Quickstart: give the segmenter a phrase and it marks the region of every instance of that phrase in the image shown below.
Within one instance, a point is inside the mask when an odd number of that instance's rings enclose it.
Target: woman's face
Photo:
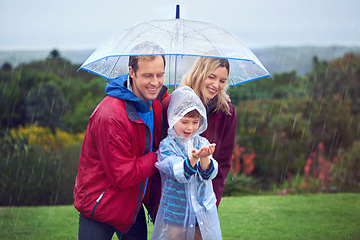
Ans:
[[[208,77],[204,79],[202,89],[202,93],[205,99],[210,100],[214,98],[220,91],[224,89],[227,79],[228,75],[228,71],[227,68],[223,67],[219,67],[213,71]]]

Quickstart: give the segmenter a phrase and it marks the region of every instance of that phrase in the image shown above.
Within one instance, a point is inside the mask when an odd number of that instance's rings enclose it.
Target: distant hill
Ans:
[[[10,51],[0,50],[0,67],[6,62],[10,63],[13,67],[17,67],[19,65],[23,63],[29,63],[33,61],[38,61],[46,59],[50,55],[51,50],[16,50]],[[79,66],[90,56],[94,49],[80,50],[58,50],[62,58],[64,58],[68,60],[74,64],[79,64]]]
[[[299,47],[277,47],[267,48],[251,49],[254,53],[259,59],[270,73],[270,74],[288,72],[296,69],[297,75],[303,75],[310,72],[312,68],[312,61],[314,56],[317,56],[320,61],[329,61],[337,58],[341,58],[345,53],[349,53],[360,54],[360,46],[350,47],[338,46],[324,47],[303,46]]]
[[[270,74],[288,72],[294,70],[300,75],[303,75],[311,71],[312,65],[312,60],[314,56],[317,56],[319,60],[323,60],[327,61],[341,57],[346,53],[352,52],[356,54],[360,54],[360,46],[351,47],[339,46],[324,47],[306,46],[302,46],[298,47],[279,47],[257,48],[252,50],[270,73]],[[22,63],[28,63],[34,61],[44,60],[48,57],[51,50],[20,50],[8,51],[0,50],[0,67],[6,62],[10,63],[14,67],[16,67]],[[74,64],[79,64],[79,66],[90,56],[94,49],[90,49],[86,50],[59,50],[61,56]]]

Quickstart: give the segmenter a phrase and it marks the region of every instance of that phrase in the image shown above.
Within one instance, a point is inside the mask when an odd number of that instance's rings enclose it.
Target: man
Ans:
[[[105,91],[107,95],[99,104],[90,117],[79,160],[79,166],[74,189],[74,206],[80,213],[78,238],[83,239],[111,239],[115,231],[119,239],[147,239],[147,229],[145,216],[142,204],[143,202],[151,212],[151,206],[149,206],[152,181],[152,175],[158,170],[154,165],[157,159],[156,151],[161,139],[162,114],[159,98],[167,95],[166,89],[163,85],[164,77],[165,59],[163,55],[155,55],[151,56],[133,56],[129,58],[129,74],[122,75],[108,83]]]

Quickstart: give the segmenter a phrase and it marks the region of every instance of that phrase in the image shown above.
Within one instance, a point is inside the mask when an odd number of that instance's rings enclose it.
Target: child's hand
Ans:
[[[215,143],[208,145],[209,151],[209,155],[212,155],[214,153],[216,145]]]
[[[216,144],[214,143],[203,147],[198,150],[196,149],[192,149],[192,154],[194,158],[202,158],[207,157],[214,153]]]
[[[200,166],[202,170],[205,170],[209,168],[210,160],[209,156],[214,153],[216,144],[210,144],[206,146],[201,148],[197,153],[200,159]]]

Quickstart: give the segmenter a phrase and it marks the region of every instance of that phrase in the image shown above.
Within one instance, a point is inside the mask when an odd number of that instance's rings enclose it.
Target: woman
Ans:
[[[202,57],[198,58],[193,67],[184,77],[180,86],[188,86],[192,88],[199,97],[206,108],[207,112],[208,128],[202,135],[204,137],[211,143],[216,143],[216,149],[213,155],[214,159],[218,162],[218,174],[213,180],[213,186],[217,201],[217,206],[219,205],[223,192],[225,183],[225,179],[230,169],[231,161],[235,138],[237,120],[237,116],[233,106],[228,100],[228,96],[225,91],[228,87],[228,77],[230,69],[229,63],[227,59]],[[168,105],[170,101],[171,95],[162,101],[164,119],[167,119],[166,114]],[[166,125],[163,129],[167,129]]]

